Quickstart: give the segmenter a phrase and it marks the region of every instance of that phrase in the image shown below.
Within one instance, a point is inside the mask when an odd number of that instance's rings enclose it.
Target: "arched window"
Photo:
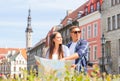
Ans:
[[[78,18],[80,18],[82,16],[83,12],[84,11],[79,11],[78,14]]]

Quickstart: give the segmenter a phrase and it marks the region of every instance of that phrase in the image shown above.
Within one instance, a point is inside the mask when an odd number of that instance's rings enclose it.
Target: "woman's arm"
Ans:
[[[78,53],[75,53],[67,57],[60,59],[63,60],[74,60],[78,58],[79,58],[79,57]]]

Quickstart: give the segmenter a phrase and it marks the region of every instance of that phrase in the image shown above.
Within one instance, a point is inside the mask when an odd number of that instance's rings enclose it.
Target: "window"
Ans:
[[[113,6],[113,0],[111,0],[111,6]]]
[[[96,37],[98,33],[98,27],[97,23],[94,23],[93,27],[93,31],[94,35],[93,33],[94,37]]]
[[[88,58],[90,61],[91,52],[91,48],[89,46]]]
[[[100,2],[98,0],[97,5],[97,10],[100,10]]]
[[[119,40],[119,57],[120,55],[120,38]]]
[[[4,64],[4,70],[5,72],[7,68],[6,68]]]
[[[16,71],[16,67],[14,67],[14,73]]]
[[[65,30],[67,31],[67,37],[69,34],[69,29]]]
[[[115,4],[115,0],[111,0],[111,6],[114,6]]]
[[[113,30],[116,29],[116,23],[115,16],[112,16],[112,26]]]
[[[110,41],[106,41],[105,47],[106,49],[105,53],[106,51],[106,56],[110,56],[111,58],[111,42]]]
[[[2,65],[0,63],[0,73],[2,70],[2,66],[1,68]]]
[[[24,64],[24,61],[22,61],[22,64]]]
[[[65,31],[63,31],[63,37],[67,36],[65,35]]]
[[[68,24],[72,24],[72,18],[68,18],[67,23]]]
[[[19,74],[19,78],[21,78],[21,74]]]
[[[117,0],[115,0],[115,4],[119,3],[117,1]]]
[[[19,71],[23,70],[21,68],[21,67],[19,67]]]
[[[112,7],[113,6],[119,4],[120,0],[111,0]]]
[[[82,31],[82,39],[85,39],[85,28],[83,28]]]
[[[88,13],[88,8],[85,8],[85,15],[89,14]]]
[[[108,21],[108,31],[112,30],[111,29],[111,18],[109,16]]]
[[[91,6],[90,9],[91,7],[91,12],[94,12],[94,6],[92,4]]]
[[[91,28],[90,24],[87,28],[87,37],[88,39],[91,38]]]
[[[1,66],[1,71],[3,71],[3,63]]]
[[[24,70],[27,70],[26,66],[25,68],[24,66]]]
[[[21,60],[20,59],[19,64],[21,64]]]
[[[78,13],[78,18],[80,18],[82,14],[80,13]]]
[[[119,67],[119,75],[120,73],[120,65]]]
[[[80,18],[82,14],[80,10],[78,13],[78,18]]]
[[[97,46],[94,46],[93,49],[93,59],[96,60],[97,60]]]
[[[119,29],[120,27],[120,14],[118,14],[117,17],[117,25]]]

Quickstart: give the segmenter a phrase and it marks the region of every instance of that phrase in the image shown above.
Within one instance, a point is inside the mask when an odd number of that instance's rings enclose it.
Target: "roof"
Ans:
[[[21,49],[22,56],[27,60],[27,58],[26,49]]]
[[[87,5],[89,1],[88,1],[83,4],[83,5],[76,9],[71,13],[65,17],[61,23],[61,25],[62,23],[64,27],[67,23],[67,19],[69,18],[72,18],[73,21],[76,20],[76,19],[78,15],[79,10],[80,11],[84,11],[85,6]]]
[[[15,51],[15,54],[20,52],[21,50],[22,56],[26,59],[27,59],[26,50],[25,48],[0,48],[0,57],[2,57],[8,54],[8,52],[12,53],[10,52]]]
[[[13,61],[14,61],[16,57],[17,57],[19,53],[17,53],[9,58]]]

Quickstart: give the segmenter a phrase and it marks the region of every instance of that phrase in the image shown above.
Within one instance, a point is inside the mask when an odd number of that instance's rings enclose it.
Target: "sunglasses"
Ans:
[[[74,31],[71,33],[77,34],[78,32],[78,34],[82,32],[80,31]]]

